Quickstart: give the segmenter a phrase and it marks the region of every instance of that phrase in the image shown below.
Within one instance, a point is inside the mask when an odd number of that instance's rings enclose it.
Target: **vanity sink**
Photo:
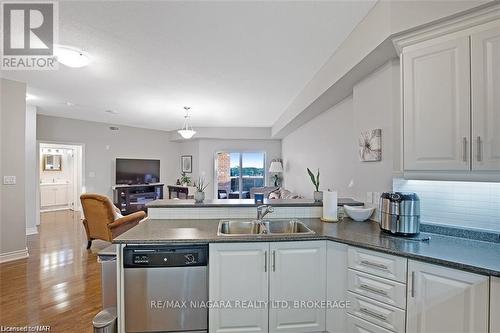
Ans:
[[[220,220],[218,228],[218,236],[246,236],[259,235],[263,236],[268,235],[297,235],[314,234],[314,232],[301,221],[294,219],[290,220],[286,219],[287,220],[266,220],[262,221],[256,220],[249,221],[233,220]]]

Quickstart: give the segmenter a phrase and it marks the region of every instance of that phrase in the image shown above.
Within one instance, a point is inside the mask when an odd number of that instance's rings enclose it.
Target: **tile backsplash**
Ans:
[[[421,222],[428,224],[435,224],[500,232],[500,183],[478,182],[438,181],[408,180],[397,178],[393,180],[393,191],[414,192],[419,195],[421,202]]]

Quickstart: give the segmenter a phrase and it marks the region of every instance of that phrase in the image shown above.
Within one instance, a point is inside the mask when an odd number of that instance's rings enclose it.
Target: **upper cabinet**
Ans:
[[[459,21],[444,23],[438,27],[430,28],[395,39],[395,45],[401,50],[402,80],[403,136],[403,168],[405,173],[420,172],[428,174],[434,171],[438,174],[447,171],[474,177],[491,172],[500,170],[500,18],[500,6],[488,12],[483,17],[479,15]]]
[[[470,166],[469,152],[470,120],[469,45],[469,37],[444,37],[403,51],[403,57],[404,131],[404,166],[406,170],[469,170]]]
[[[471,52],[472,114],[472,139],[473,143],[472,150],[472,168],[476,170],[482,170],[491,171],[500,170],[500,26],[470,35]]]

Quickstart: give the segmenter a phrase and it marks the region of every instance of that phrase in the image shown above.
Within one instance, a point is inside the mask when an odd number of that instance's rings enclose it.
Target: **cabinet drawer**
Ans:
[[[392,332],[388,330],[376,325],[357,317],[347,314],[347,332],[354,333],[390,333]]]
[[[354,269],[386,278],[405,283],[406,279],[407,259],[400,257],[354,247],[348,247],[348,267]]]
[[[348,290],[382,302],[391,305],[404,309],[406,308],[406,286],[405,284],[382,278],[369,274],[349,269],[348,270]]]
[[[396,332],[405,332],[405,311],[400,309],[350,292],[348,292],[347,298],[350,303],[350,306],[347,311],[351,314],[389,330]]]

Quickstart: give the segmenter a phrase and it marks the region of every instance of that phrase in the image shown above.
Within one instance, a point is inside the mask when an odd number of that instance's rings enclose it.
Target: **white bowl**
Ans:
[[[361,222],[366,220],[372,215],[375,208],[367,208],[363,207],[353,206],[344,205],[344,210],[350,218],[354,219],[353,220]]]

